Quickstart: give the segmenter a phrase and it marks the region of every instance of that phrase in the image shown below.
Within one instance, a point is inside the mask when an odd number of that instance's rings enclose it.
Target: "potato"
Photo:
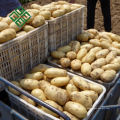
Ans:
[[[89,38],[89,34],[85,32],[82,33],[77,36],[77,40],[81,42],[88,42]]]
[[[71,83],[67,84],[66,89],[69,95],[70,96],[72,92],[77,91],[79,91],[77,87],[73,84],[69,84]]]
[[[120,56],[117,56],[117,57],[113,59],[114,60],[110,62],[112,63],[119,63],[120,65]]]
[[[14,29],[13,29],[10,28],[6,29],[1,32],[0,33],[0,43],[3,43],[8,41],[16,37],[16,33]]]
[[[87,115],[87,111],[85,107],[79,103],[70,101],[66,103],[64,109],[64,110],[69,112],[73,115],[74,115],[79,118],[81,119],[86,117]]]
[[[50,83],[48,81],[42,80],[39,82],[39,88],[43,90],[44,91],[46,87],[50,86]]]
[[[39,15],[38,15],[36,16],[35,16],[31,24],[32,24],[33,27],[38,27],[44,24],[45,22],[45,20],[43,16]]]
[[[22,94],[21,96],[20,94],[20,98],[22,98],[24,100],[28,103],[33,105],[34,106],[37,104],[31,99]]]
[[[8,28],[9,27],[7,23],[3,22],[0,22],[0,32],[3,30]]]
[[[114,78],[116,74],[116,71],[112,70],[106,70],[102,75],[101,73],[101,77],[100,75],[102,81],[107,82],[111,82]]]
[[[78,118],[66,111],[63,111],[63,113],[64,113],[72,120],[80,120]],[[61,116],[60,120],[64,120]]]
[[[75,83],[75,87],[76,86],[82,90],[89,90],[90,88],[89,84],[87,84],[89,83],[85,81],[84,78],[83,78],[79,76],[75,76],[72,78],[74,85]]]
[[[27,32],[34,30],[35,28],[29,25],[25,25],[23,28],[24,31]]]
[[[120,36],[112,33],[109,33],[110,38],[114,41],[120,42]]]
[[[110,44],[111,42],[112,44],[112,41],[108,34],[108,33],[105,32],[101,32],[99,33],[100,39],[102,39],[100,38],[108,40]]]
[[[66,55],[66,57],[70,59],[71,60],[77,59],[76,58],[77,56],[75,52],[73,51],[69,51]]]
[[[67,46],[59,47],[57,50],[57,51],[61,51],[65,53],[69,52],[70,50],[71,52],[71,47],[69,45],[65,45]]]
[[[9,27],[13,29],[17,32],[21,30],[22,29],[15,24],[17,23],[12,22]]]
[[[93,45],[88,43],[86,44],[81,46],[81,49],[85,48],[85,50],[86,48],[88,52],[92,47],[93,49]]]
[[[89,52],[86,54],[87,55],[82,58],[82,63],[92,63],[95,59],[95,53],[93,52]]]
[[[112,64],[108,64],[102,67],[102,69],[107,70],[113,70],[117,71],[120,70],[120,64],[118,63],[114,63]]]
[[[35,15],[31,12],[29,12],[29,13],[31,17],[30,19],[26,21],[26,23],[30,23],[31,24],[34,19]]]
[[[116,42],[112,42],[113,47],[118,48],[120,49],[120,43]]]
[[[81,66],[81,61],[77,59],[76,59],[71,62],[71,66],[72,70],[80,70]]]
[[[25,78],[33,79],[38,80],[44,79],[43,78],[43,73],[41,72],[35,72],[37,73],[27,74],[26,73]]]
[[[94,52],[95,55],[98,51],[102,50],[102,48],[100,47],[95,47],[91,49],[90,52]]]
[[[109,52],[109,50],[107,49],[103,49],[101,50],[96,53],[96,57],[97,59],[101,58],[105,58]]]
[[[32,95],[41,100],[44,101],[46,100],[46,97],[44,93],[41,89],[37,88],[35,89],[33,89],[31,93]]]
[[[63,111],[63,108],[55,102],[51,100],[46,100],[45,102],[55,108],[61,111]],[[42,106],[41,109],[42,110],[47,113],[52,115],[56,117],[60,117],[59,116],[50,110]]]
[[[68,61],[70,61],[68,60],[69,58],[68,59],[64,59],[64,58],[63,59],[61,58],[62,60],[59,60],[59,59],[53,59],[52,62],[57,64],[60,64],[63,65],[62,67],[65,67],[65,65],[68,65]],[[67,62],[67,64],[66,63]],[[64,61],[63,60],[64,60]],[[63,64],[64,64],[64,65]]]
[[[110,43],[106,41],[102,41],[100,44],[101,47],[105,49],[109,49],[111,46],[111,44]]]
[[[51,79],[44,75],[43,78],[43,80],[50,82],[51,80]]]
[[[61,66],[65,68],[69,67],[71,63],[69,58],[61,58],[60,61]]]
[[[17,91],[9,86],[8,89],[9,91],[18,96],[20,95],[20,92]],[[11,83],[12,83],[18,87],[20,87],[21,89],[20,83],[16,81],[11,81]]]
[[[120,49],[114,47],[110,47],[109,50],[112,51],[116,51],[117,55],[120,56]]]
[[[106,59],[104,58],[100,58],[98,59],[91,64],[92,69],[100,68],[106,64]]]
[[[39,88],[39,82],[37,80],[29,79],[23,79],[19,81],[21,82],[20,83],[21,87],[27,90],[32,90],[36,88]]]
[[[98,94],[94,91],[90,90],[86,90],[84,91],[79,92],[83,95],[88,96],[93,100],[91,101],[95,102],[98,98]]]
[[[91,108],[92,106],[92,101],[91,97],[88,96],[83,94],[80,92],[79,92],[76,91],[72,92],[70,96],[70,100],[73,100],[71,101],[79,103],[86,107],[87,110]]]
[[[80,42],[76,41],[72,41],[68,44],[71,46],[72,51],[73,51],[77,53],[78,53],[78,52],[80,49]]]
[[[110,43],[108,44],[112,44],[112,40],[110,39],[100,38],[100,42],[104,41]]]
[[[37,4],[31,4],[31,6],[29,6],[33,9],[37,9],[40,10],[41,8],[41,6]]]
[[[87,49],[86,48],[82,48],[82,50],[81,48],[77,54],[77,59],[81,60],[87,53]]]
[[[91,33],[96,36],[98,33],[99,32],[95,29],[88,29],[87,32]]]
[[[97,39],[92,39],[89,41],[92,45],[96,46],[100,46],[101,44],[99,40]]]
[[[27,9],[26,11],[29,13],[30,12],[34,14],[34,16],[38,15],[39,14],[39,10],[35,9]]]
[[[71,11],[75,10],[81,7],[81,5],[77,4],[71,4]]]
[[[47,98],[56,102],[61,105],[64,105],[69,99],[67,91],[61,88],[59,88],[53,85],[49,85],[51,86],[46,86],[44,92]]]
[[[111,51],[106,57],[106,62],[109,63],[117,56],[117,52],[115,51]]]
[[[65,10],[65,13],[67,13],[71,12],[71,8],[70,5],[66,4],[65,4],[60,8]]]
[[[66,77],[67,75],[67,71],[59,68],[49,68],[43,73],[49,78],[62,77]]]
[[[49,67],[44,64],[40,64],[38,65],[31,70],[31,73],[40,72],[44,73],[45,70],[48,69],[48,68]]]
[[[55,17],[59,17],[65,14],[65,10],[61,9],[57,10],[56,10],[52,12],[52,17],[57,18]]]
[[[2,18],[1,22],[4,22],[8,24],[8,25],[12,23],[12,19],[11,21],[10,17],[4,17],[6,18]]]
[[[58,59],[65,57],[65,53],[61,51],[53,51],[51,54],[52,57]]]
[[[88,83],[90,88],[90,90],[92,90],[98,93],[98,94],[102,93],[103,90],[101,86],[97,84],[93,83]]]
[[[26,32],[24,31],[19,31],[21,32],[17,32],[16,37],[18,37],[26,34]]]
[[[61,87],[67,85],[70,79],[68,76],[66,77],[58,77],[54,78],[51,80],[51,84],[57,86],[57,87]]]
[[[91,72],[92,69],[90,64],[88,63],[83,63],[81,66],[81,73],[86,76],[89,76]]]
[[[46,19],[44,20],[49,20],[51,16],[51,12],[49,11],[40,11],[40,15],[44,17]]]
[[[97,68],[93,70],[90,74],[91,77],[96,80],[97,79],[99,79],[101,74],[105,71],[104,70],[100,68]]]
[[[0,17],[0,21],[4,18]]]

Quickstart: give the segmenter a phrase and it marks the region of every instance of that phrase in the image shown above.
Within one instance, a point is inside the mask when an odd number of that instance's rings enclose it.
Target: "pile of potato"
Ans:
[[[18,82],[16,81],[12,81],[12,83],[24,89],[30,93],[34,96],[41,100],[42,100],[47,103],[59,110],[62,111],[70,117],[71,119],[78,120],[86,117],[87,113],[88,110],[92,107],[93,103],[97,100],[98,96],[102,93],[103,90],[101,86],[97,84],[88,82],[83,78],[78,76],[70,76],[67,72],[66,70],[58,68],[50,68],[47,66],[43,64],[40,64],[32,69],[31,73],[25,75],[24,79],[19,80]],[[38,105],[32,100],[23,95],[20,95],[20,93],[12,88],[11,87],[7,88],[14,94],[19,96],[26,101],[31,104],[48,113],[56,117],[60,117],[58,115],[47,109],[42,106]]]
[[[106,32],[98,32],[98,31],[94,29],[90,29],[77,36],[77,40],[79,41],[72,41],[67,45],[59,48],[51,53],[52,59],[53,57],[52,62],[54,62],[61,65],[64,68],[68,68],[81,73],[85,76],[91,77],[94,80],[101,80],[104,82],[111,82],[114,78],[116,75],[116,74],[120,69],[120,36],[117,35],[112,33]]]
[[[52,20],[57,17],[61,16],[65,14],[81,7],[81,5],[77,4],[71,4],[67,2],[63,1],[59,1],[57,2],[53,2],[47,5],[41,6],[37,4],[32,4],[30,7],[30,9],[26,9],[26,10],[31,16],[31,17],[26,23],[23,27],[19,28],[9,17],[10,14],[7,15],[7,17],[0,17],[0,43],[3,43],[13,39],[14,38],[25,34],[30,31],[34,30],[35,28],[39,27],[44,24],[45,24],[45,20]]]

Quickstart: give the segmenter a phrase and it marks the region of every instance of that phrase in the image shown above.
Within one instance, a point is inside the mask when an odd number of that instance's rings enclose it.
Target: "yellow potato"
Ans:
[[[26,73],[25,78],[33,79],[38,80],[44,79],[43,78],[43,73],[41,72],[35,72],[37,73],[27,74]]]
[[[86,48],[82,48],[82,50],[81,48],[77,54],[77,59],[81,60],[87,53],[87,49]]]
[[[71,66],[72,70],[80,70],[81,66],[81,61],[77,59],[75,59],[71,62]]]
[[[91,77],[96,80],[97,79],[99,79],[101,74],[105,71],[104,70],[100,68],[97,68],[93,70],[90,74]]]
[[[107,70],[102,74],[101,75],[101,80],[105,82],[111,82],[114,78],[116,74],[116,71],[112,70]]]
[[[0,32],[3,30],[8,28],[9,27],[7,23],[3,22],[0,22]]]
[[[120,36],[112,33],[109,33],[110,38],[114,41],[120,42]]]
[[[61,111],[63,111],[62,107],[55,102],[51,100],[46,100],[45,102],[55,108]],[[50,110],[42,106],[41,109],[42,110],[47,113],[52,115],[56,117],[60,117],[59,116]]]
[[[11,21],[10,17],[4,17],[6,18],[2,18],[1,22],[4,22],[8,24],[8,25],[12,23],[12,19]]]
[[[65,53],[61,51],[53,51],[51,54],[52,57],[58,59],[65,57]]]
[[[36,16],[35,16],[31,24],[32,24],[33,27],[38,27],[44,24],[45,22],[45,20],[43,16],[39,15],[38,15]]]
[[[64,105],[69,99],[67,91],[61,88],[59,88],[53,85],[48,85],[50,86],[46,86],[44,92],[47,98],[56,102],[61,105]]]
[[[31,12],[29,12],[29,13],[31,17],[28,21],[25,22],[30,24],[31,24],[31,23],[34,19],[35,15]]]
[[[71,9],[70,5],[66,4],[65,4],[60,8],[65,10],[65,13],[71,12]]]
[[[4,18],[0,17],[0,21]]]
[[[112,51],[116,51],[117,55],[120,56],[120,49],[114,47],[110,47],[109,50]]]
[[[70,101],[66,103],[64,109],[64,110],[69,112],[73,115],[79,118],[80,119],[85,118],[87,115],[87,111],[85,107],[79,103]]]
[[[90,88],[90,90],[92,90],[98,93],[98,94],[102,93],[103,90],[101,86],[97,84],[93,83],[88,83]]]
[[[84,78],[83,78],[79,76],[75,76],[72,78],[74,85],[75,83],[75,87],[76,86],[82,90],[89,90],[90,88],[89,84],[87,84],[89,83],[85,81]]]
[[[112,63],[119,63],[120,65],[120,56],[117,56],[117,57],[113,59],[114,60],[110,62]]]
[[[23,79],[19,81],[21,82],[20,83],[21,87],[27,90],[32,90],[38,88],[39,88],[39,84],[38,80],[28,79]]]
[[[93,104],[91,97],[90,97],[86,95],[82,94],[82,92],[79,92],[75,91],[71,93],[70,98],[73,102],[76,102],[82,104],[84,107],[85,105],[85,107],[87,110],[91,108],[92,106],[92,102]]]
[[[65,10],[61,9],[59,9],[52,12],[52,17],[57,18],[55,17],[59,17],[65,14]]]
[[[45,80],[41,80],[39,83],[39,88],[43,90],[44,91],[46,87],[50,86],[50,83],[49,82]]]
[[[51,16],[51,12],[49,11],[40,11],[40,15],[44,17],[46,19],[44,20],[49,20]]]
[[[77,59],[76,58],[77,56],[75,52],[73,51],[69,51],[66,55],[66,57],[70,59],[71,60]]]
[[[33,105],[34,106],[37,104],[31,99],[23,95],[20,95],[20,99],[21,98],[27,102],[28,103]]]
[[[96,36],[98,33],[99,32],[95,29],[88,29],[87,32],[94,34]]]
[[[101,47],[105,49],[109,49],[111,46],[111,44],[110,43],[106,41],[102,41],[100,44]]]
[[[93,45],[88,43],[86,44],[81,46],[81,49],[85,48],[86,50],[87,48],[87,52],[88,51],[93,48]]]
[[[95,55],[98,51],[102,50],[102,48],[100,47],[95,47],[91,49],[90,52],[94,52]]]
[[[106,64],[106,59],[104,58],[100,58],[98,59],[91,64],[92,69],[100,68]]]
[[[101,43],[100,42],[98,39],[92,39],[89,41],[92,45],[96,46],[100,46]]]
[[[81,42],[88,42],[89,38],[89,34],[86,32],[84,32],[82,33],[77,36],[77,40]]]
[[[77,53],[78,53],[78,52],[80,49],[80,42],[76,41],[72,41],[68,44],[71,46],[72,51],[73,51]]]
[[[9,28],[7,29],[6,29],[1,32],[0,33],[0,43],[3,43],[8,41],[11,40],[16,37],[16,33],[14,29]]]
[[[62,77],[66,77],[67,75],[67,71],[59,68],[49,68],[43,73],[49,78]]]
[[[64,113],[72,120],[80,120],[78,118],[66,111],[63,111],[63,113]],[[64,120],[61,116],[60,120]]]
[[[79,91],[77,87],[73,84],[69,84],[71,83],[67,84],[66,89],[69,95],[70,96],[72,92],[77,91]]]
[[[89,90],[84,90],[86,91],[81,91],[80,93],[87,96],[91,97],[92,101],[94,102],[98,99],[98,95],[95,91]]]
[[[91,72],[92,69],[90,64],[88,63],[83,63],[81,66],[81,73],[86,76],[89,76]]]
[[[39,14],[39,10],[35,9],[27,9],[26,11],[29,13],[30,12],[34,14],[34,16],[38,15]]]
[[[96,53],[96,57],[97,59],[102,58],[104,58],[108,55],[109,51],[108,49],[103,49],[101,50]]]
[[[102,69],[107,70],[113,70],[117,71],[120,70],[120,64],[118,63],[111,63],[113,64],[108,64],[102,67]]]
[[[44,64],[40,64],[38,65],[31,70],[31,73],[40,72],[44,73],[46,69],[50,68],[46,65]]]
[[[109,43],[112,44],[112,40],[110,39],[100,38],[100,42],[104,41]]]
[[[23,28],[24,31],[27,32],[34,30],[35,28],[29,25],[25,25]]]
[[[106,57],[106,62],[109,63],[117,56],[117,52],[115,51],[111,51]]]
[[[120,43],[116,42],[112,42],[113,47],[118,48],[120,49]]]
[[[31,93],[32,95],[41,100],[44,101],[46,100],[46,97],[44,93],[41,89],[37,88],[35,89],[33,89]]]
[[[69,67],[71,63],[69,58],[61,58],[60,61],[61,66],[65,68]]]
[[[17,32],[16,37],[18,37],[26,34],[26,32],[24,31],[19,31],[21,32]]]
[[[57,86],[57,87],[61,87],[67,85],[70,79],[68,76],[66,77],[58,77],[54,78],[51,80],[51,84]]]
[[[21,30],[21,28],[17,26],[15,22],[12,22],[9,27],[13,29],[17,32]]]
[[[41,6],[37,4],[31,4],[31,6],[29,6],[33,9],[37,9],[40,10]]]
[[[67,46],[59,47],[57,50],[57,51],[61,51],[65,53],[69,52],[70,50],[71,52],[71,47],[69,45],[65,45]]]
[[[20,96],[20,92],[17,91],[9,86],[8,89],[9,91],[18,96],[19,94]],[[19,87],[21,87],[19,82],[15,81],[12,81],[10,82]]]

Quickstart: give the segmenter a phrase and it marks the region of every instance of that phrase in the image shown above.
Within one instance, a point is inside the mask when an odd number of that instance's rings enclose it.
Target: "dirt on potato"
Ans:
[[[111,0],[111,9],[112,25],[112,32],[117,34],[120,35],[120,0]],[[101,8],[99,0],[98,0],[96,8],[95,24],[95,28],[100,31],[104,31],[104,27],[103,18],[101,10]],[[37,0],[35,1],[34,1],[27,3],[23,5],[26,9],[27,8],[33,3],[37,3],[42,5],[47,4],[51,2],[57,1],[59,0]],[[86,7],[87,0],[73,0],[76,3],[84,4]],[[85,30],[86,28],[86,15],[87,9],[85,9]],[[71,0],[64,0],[70,2]]]

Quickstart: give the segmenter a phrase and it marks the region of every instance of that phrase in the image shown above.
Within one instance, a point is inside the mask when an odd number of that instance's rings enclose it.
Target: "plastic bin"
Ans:
[[[49,46],[49,50],[50,52],[57,49],[59,47],[63,45],[65,45],[71,41],[71,40],[76,39],[77,34],[81,33],[83,31],[84,25],[84,7],[86,6],[82,5],[81,8],[78,9],[64,15],[60,17],[56,18],[53,20],[48,20],[48,34],[49,38],[48,36],[49,41],[48,39]]]
[[[12,40],[2,44],[0,44],[0,76],[1,76],[9,80],[15,80],[20,77],[22,76],[33,67],[40,63],[41,63],[45,62],[48,54],[48,25],[47,23],[42,26],[33,30],[26,34],[22,36],[16,38]],[[1,84],[0,87],[0,92],[2,88],[1,89]]]
[[[14,110],[12,109],[1,101],[0,102],[0,120],[29,120]]]

